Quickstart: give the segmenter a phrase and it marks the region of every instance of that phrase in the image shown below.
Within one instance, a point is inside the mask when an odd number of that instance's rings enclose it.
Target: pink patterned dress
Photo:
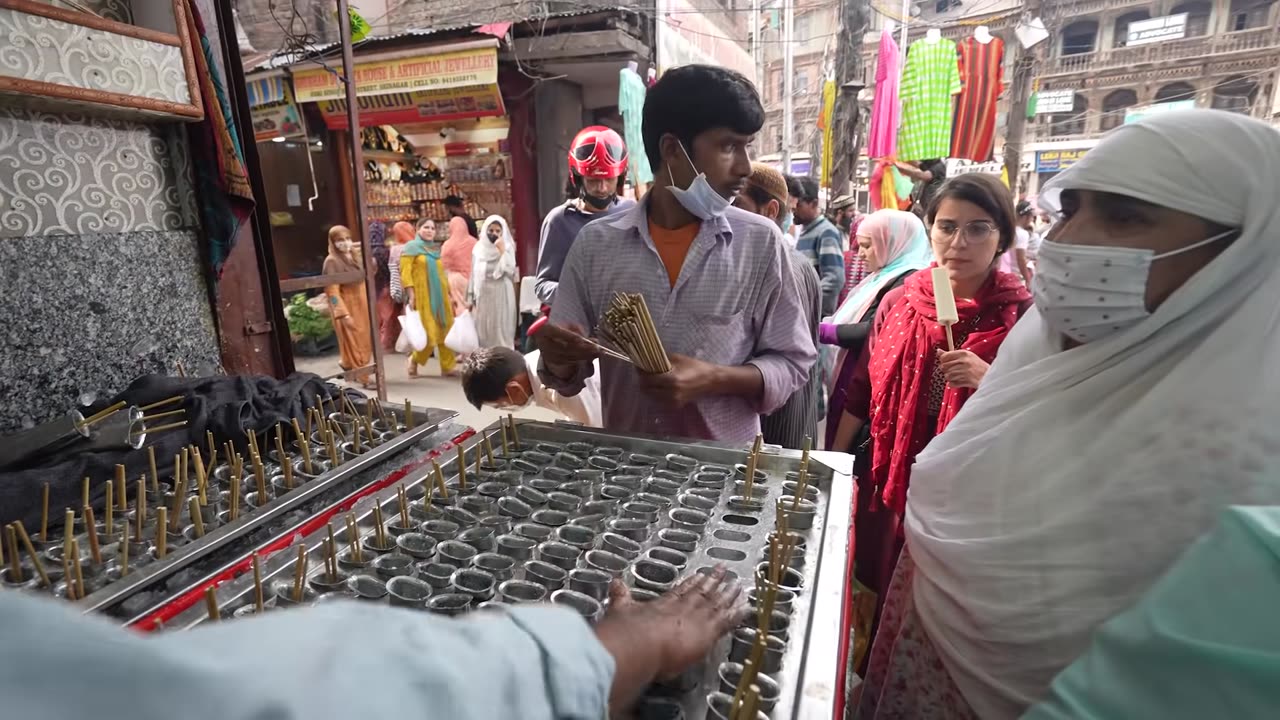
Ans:
[[[926,633],[914,606],[912,587],[914,568],[908,549],[904,548],[888,591],[863,684],[856,716],[857,720],[977,720],[977,715],[973,712],[946,670],[936,649]]]
[[[899,48],[889,31],[882,31],[876,66],[875,90],[867,149],[868,156],[873,158],[895,157],[897,152],[897,138],[901,115],[901,106],[899,100]]]

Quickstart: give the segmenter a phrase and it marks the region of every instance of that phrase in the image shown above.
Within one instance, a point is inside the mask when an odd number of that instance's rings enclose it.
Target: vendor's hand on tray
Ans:
[[[683,407],[707,394],[714,383],[717,366],[695,358],[678,354],[669,354],[671,370],[665,373],[657,374],[640,373],[640,382],[646,391],[664,400],[674,407]]]
[[[553,372],[560,368],[573,367],[579,364],[591,362],[599,356],[599,349],[585,338],[585,331],[581,326],[571,323],[561,326],[554,325],[548,322],[544,324],[532,336],[541,354],[542,359]]]
[[[656,678],[671,678],[704,659],[718,640],[739,624],[748,611],[740,586],[734,581],[727,582],[724,567],[719,565],[711,574],[695,573],[659,599],[644,603],[635,601],[626,586],[616,579],[610,588],[610,610],[596,627],[597,638],[614,657],[617,664],[610,704],[615,709],[623,708],[632,701]]]

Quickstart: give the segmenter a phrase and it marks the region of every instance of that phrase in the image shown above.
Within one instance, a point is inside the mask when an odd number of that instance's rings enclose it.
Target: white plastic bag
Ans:
[[[465,311],[455,318],[452,326],[445,338],[445,345],[458,354],[467,355],[480,349],[478,335],[474,321],[469,311]]]
[[[422,351],[427,347],[428,339],[426,331],[419,315],[416,310],[408,310],[400,318],[403,334],[409,345],[416,351]]]
[[[406,332],[402,329],[397,338],[394,349],[398,354],[409,354],[413,349],[410,344]]]

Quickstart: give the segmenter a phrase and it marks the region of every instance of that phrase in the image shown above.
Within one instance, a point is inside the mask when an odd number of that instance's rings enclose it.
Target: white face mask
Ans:
[[[686,190],[676,186],[669,166],[668,169],[671,183],[668,187],[681,205],[691,214],[703,220],[710,220],[723,216],[731,204],[731,200],[724,198],[710,186],[704,173],[698,173]],[[677,142],[692,168],[697,171],[682,143]]]
[[[349,252],[353,249],[354,243],[350,240],[340,240],[335,243],[337,249],[341,252],[345,253]]]
[[[533,402],[533,394],[527,394],[523,403],[513,403],[508,397],[495,406],[504,412],[513,412],[522,410],[528,408]]]
[[[1133,326],[1150,315],[1144,304],[1151,262],[1181,254],[1217,241],[1236,232],[1229,230],[1183,248],[1157,255],[1150,249],[1076,245],[1043,240],[1039,252],[1036,272],[1032,284],[1034,301],[1041,314],[1052,329],[1080,343],[1096,341]]]

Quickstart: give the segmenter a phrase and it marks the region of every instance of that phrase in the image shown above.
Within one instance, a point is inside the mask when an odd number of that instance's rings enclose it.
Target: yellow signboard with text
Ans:
[[[497,48],[488,47],[357,63],[354,69],[357,93],[361,97],[429,90],[438,90],[462,86],[487,85],[497,83]],[[293,75],[294,97],[299,102],[313,102],[345,98],[346,92],[337,75],[324,68],[299,70]]]

